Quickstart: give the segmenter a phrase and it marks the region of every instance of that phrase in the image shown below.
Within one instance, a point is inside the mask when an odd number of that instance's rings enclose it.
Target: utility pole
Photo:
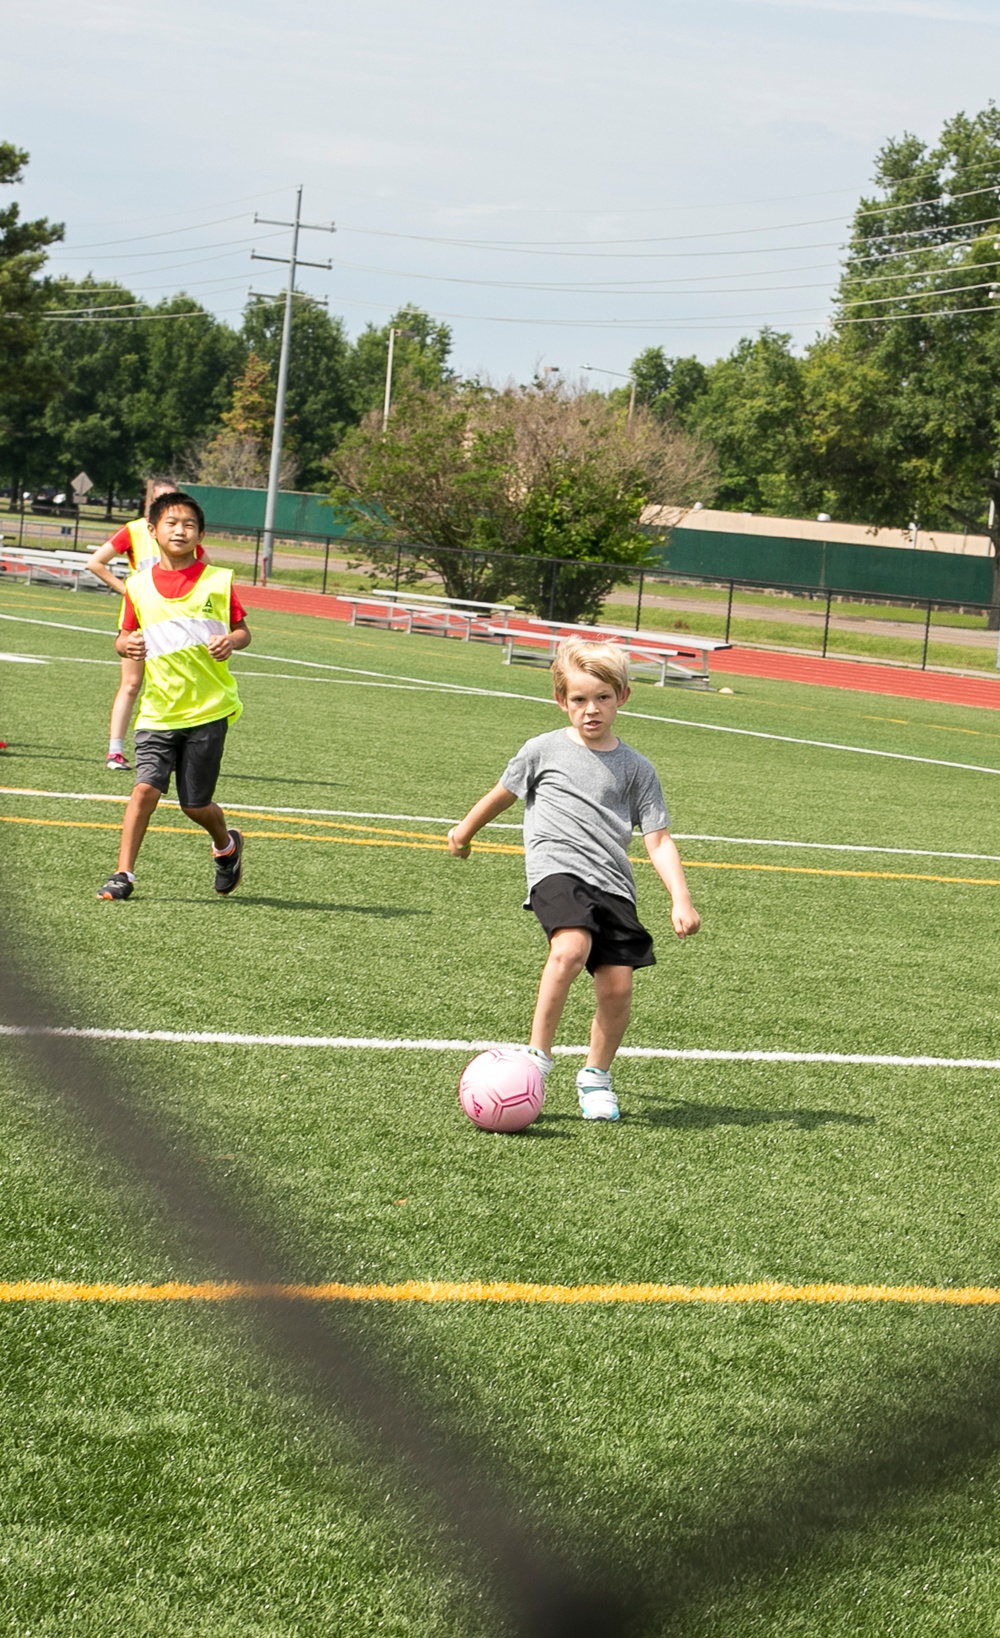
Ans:
[[[290,347],[292,305],[296,293],[295,286],[296,272],[299,265],[331,270],[332,260],[325,263],[306,261],[297,257],[300,227],[312,231],[335,232],[335,224],[306,224],[301,222],[302,185],[297,190],[294,222],[287,222],[261,218],[255,212],[254,223],[290,228],[292,232],[291,256],[287,258],[264,255],[251,250],[251,258],[287,264],[289,273],[286,291],[268,483],[262,544],[262,580],[265,584],[270,577],[273,564],[274,526],[280,477],[285,406]]]

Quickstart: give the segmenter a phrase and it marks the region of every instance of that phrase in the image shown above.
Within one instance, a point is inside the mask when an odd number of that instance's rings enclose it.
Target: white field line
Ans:
[[[691,729],[753,738],[768,741],[950,769],[1000,776],[1000,768],[845,744],[677,718],[623,708],[619,714],[624,717]],[[468,696],[506,699],[553,706],[555,702],[542,696],[522,694],[506,690],[490,690],[420,678],[400,678],[395,674],[364,671],[359,668],[336,668],[325,663],[259,655],[259,659],[274,659],[278,663],[333,670],[338,669],[364,677],[385,679],[381,686],[403,689],[415,684],[421,689]],[[37,625],[51,625],[61,629],[85,631],[102,636],[113,635],[109,632],[0,614],[1,619]],[[252,673],[258,677],[278,677],[271,673]],[[283,680],[296,680],[293,674]],[[61,656],[50,656],[54,661]]]
[[[12,623],[20,623],[56,629],[88,633],[87,634],[113,638],[116,634],[116,628],[95,628],[78,625],[7,614],[0,614],[0,619]]]
[[[378,681],[349,677],[319,677],[278,672],[272,673],[252,671],[242,667],[232,669],[234,676],[271,680],[289,680],[294,682],[402,691],[442,693],[450,697],[457,691],[450,685],[430,682],[418,683]]]
[[[439,826],[452,826],[458,821],[454,818],[396,813],[264,805],[234,798],[226,797],[225,806],[231,811],[370,820],[391,820],[423,823]],[[72,793],[26,788],[0,786],[0,796],[7,795],[54,800],[109,802],[122,804],[128,801],[128,793],[109,794],[103,793]],[[493,822],[490,828],[503,828],[521,832],[521,823]],[[159,805],[179,809],[179,803],[164,797]]]
[[[250,1034],[215,1031],[179,1031],[0,1025],[0,1035],[13,1037],[37,1035],[97,1040],[306,1049],[475,1053],[496,1048],[516,1048],[516,1043],[487,1040]],[[942,1069],[974,1069],[1000,1071],[1000,1059],[938,1057],[934,1056],[765,1050],[679,1049],[634,1046],[619,1048],[619,1057],[694,1062],[726,1062],[816,1064]],[[569,1057],[585,1056],[589,1049],[586,1045],[555,1046],[554,1054]]]
[[[58,655],[35,655],[31,657],[33,662],[46,665],[64,663],[82,664],[94,666],[109,666],[120,667],[120,658],[101,658]]]
[[[0,662],[33,665],[45,665],[50,663],[47,659],[29,655],[0,651]]]
[[[880,854],[991,863],[1000,863],[1000,855],[986,855],[977,853],[894,847],[869,844],[853,844],[721,836],[712,834],[671,832],[676,841],[701,841],[724,845]],[[237,799],[224,802],[229,811],[243,814],[256,813],[419,823],[448,827],[457,822],[454,818],[398,813],[266,805]],[[41,799],[101,802],[123,804],[128,801],[128,794],[78,793],[0,786],[0,796],[6,795]],[[488,828],[500,828],[521,832],[521,823],[493,821]],[[164,798],[159,805],[177,809],[180,804]]]

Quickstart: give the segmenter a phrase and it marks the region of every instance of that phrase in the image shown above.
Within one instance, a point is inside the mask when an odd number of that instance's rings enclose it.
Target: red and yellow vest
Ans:
[[[227,662],[213,659],[205,646],[212,637],[230,632],[233,571],[208,564],[191,590],[181,598],[166,599],[155,587],[151,567],[129,576],[125,585],[146,644],[144,687],[135,726],[140,729],[185,729],[223,718],[235,723],[243,708]]]

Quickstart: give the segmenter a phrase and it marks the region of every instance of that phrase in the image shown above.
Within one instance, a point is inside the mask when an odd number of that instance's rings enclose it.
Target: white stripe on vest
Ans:
[[[201,645],[207,645],[212,637],[226,634],[228,629],[223,622],[208,617],[179,615],[155,622],[143,628],[147,657],[158,657]]]

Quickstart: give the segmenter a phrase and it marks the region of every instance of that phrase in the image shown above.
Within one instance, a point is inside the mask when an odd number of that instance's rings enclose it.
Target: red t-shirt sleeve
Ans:
[[[131,538],[127,524],[117,531],[106,544],[113,546],[117,554],[123,556],[128,556],[131,549]]]
[[[122,614],[120,626],[120,631],[131,632],[140,630],[134,606],[127,588],[124,593]]]
[[[231,629],[236,626],[239,622],[245,619],[245,610],[239,599],[234,585],[231,591],[231,603],[230,607],[231,621]]]

